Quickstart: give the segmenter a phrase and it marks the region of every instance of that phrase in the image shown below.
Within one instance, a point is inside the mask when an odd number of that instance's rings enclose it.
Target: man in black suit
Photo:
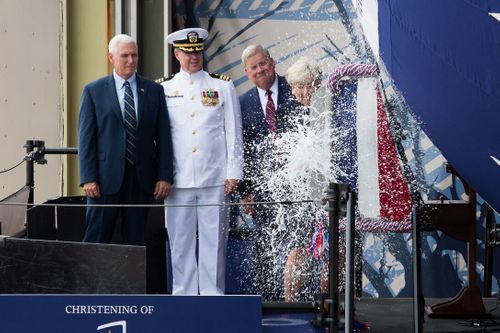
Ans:
[[[245,201],[251,201],[255,193],[255,180],[260,172],[259,162],[262,158],[262,152],[254,148],[271,135],[277,135],[293,128],[294,117],[299,109],[299,105],[291,92],[291,88],[285,78],[276,73],[274,60],[270,55],[268,50],[261,45],[250,45],[242,52],[242,61],[248,78],[255,86],[240,97],[240,101],[242,117],[245,152],[244,184],[243,189]],[[251,211],[253,207],[249,206],[246,211]]]
[[[138,58],[137,42],[131,37],[126,35],[117,35],[110,40],[108,48],[108,58],[113,66],[113,73],[86,85],[81,96],[78,129],[78,143],[80,167],[80,181],[89,205],[98,204],[114,205],[125,204],[150,204],[153,198],[161,201],[168,195],[173,179],[173,167],[172,146],[169,121],[163,89],[160,85],[146,79],[136,73]],[[87,227],[84,238],[84,242],[110,243],[119,210],[122,214],[122,238],[124,244],[143,245],[148,211],[147,207],[134,208],[104,207],[96,207],[88,206],[86,214]]]
[[[240,97],[240,101],[242,117],[244,146],[244,180],[242,188],[242,202],[249,203],[270,200],[264,191],[256,189],[259,181],[265,180],[265,176],[276,166],[269,157],[273,152],[272,141],[273,137],[294,128],[294,119],[299,109],[297,102],[292,93],[291,88],[284,77],[278,75],[275,70],[275,63],[268,50],[261,45],[250,45],[242,52],[242,61],[248,78],[255,86]],[[263,231],[268,228],[273,215],[271,207],[262,205],[255,208],[250,205],[244,208],[245,213],[252,215],[258,227],[255,236],[255,251],[254,256],[257,291],[267,300],[277,300],[279,292],[276,277],[269,275],[270,269],[265,265],[273,261],[266,260],[266,255],[270,255],[266,249],[269,245],[265,238],[268,233]]]

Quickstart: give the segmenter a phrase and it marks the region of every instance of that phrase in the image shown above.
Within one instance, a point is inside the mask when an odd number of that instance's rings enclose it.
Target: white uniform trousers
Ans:
[[[229,225],[228,208],[221,206],[202,206],[198,207],[166,207],[166,218],[171,254],[173,282],[172,293],[179,295],[216,295],[224,294],[225,278],[226,251]],[[170,205],[193,204],[220,204],[225,202],[224,186],[200,188],[173,188],[169,196],[165,199],[165,203]],[[196,233],[198,229],[198,257],[196,253]]]

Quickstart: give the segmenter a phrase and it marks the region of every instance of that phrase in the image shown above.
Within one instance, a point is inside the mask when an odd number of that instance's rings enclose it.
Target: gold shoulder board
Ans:
[[[165,76],[160,78],[159,78],[154,81],[157,83],[161,83],[169,80],[173,78],[174,76],[175,75],[170,75],[172,76],[166,77]]]
[[[209,73],[210,76],[214,78],[220,79],[225,81],[229,81],[231,80],[229,76],[224,75],[216,73]]]

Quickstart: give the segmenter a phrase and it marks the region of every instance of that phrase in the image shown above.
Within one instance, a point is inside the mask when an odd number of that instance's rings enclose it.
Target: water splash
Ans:
[[[315,222],[315,214],[321,207],[321,201],[329,181],[334,181],[331,154],[333,131],[331,124],[332,120],[332,110],[313,107],[300,109],[301,113],[293,118],[293,129],[276,135],[270,135],[253,147],[261,158],[257,163],[256,168],[260,172],[251,179],[257,185],[256,190],[265,201],[273,202],[314,200],[315,202],[296,203],[288,205],[269,205],[265,207],[259,207],[261,220],[255,241],[255,254],[252,264],[256,275],[254,288],[268,300],[283,299],[283,278],[285,262],[291,249],[300,248],[307,253]],[[307,262],[300,266],[308,271],[296,273],[310,276],[312,272],[319,272],[314,266],[308,254],[301,259]],[[307,279],[308,288],[302,293],[311,300],[314,283]],[[330,94],[323,94],[324,98],[331,98]]]

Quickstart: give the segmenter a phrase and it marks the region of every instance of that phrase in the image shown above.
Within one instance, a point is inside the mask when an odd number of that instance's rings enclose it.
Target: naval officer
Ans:
[[[203,70],[203,58],[204,40],[209,35],[206,30],[198,28],[188,28],[170,34],[167,38],[168,44],[173,44],[174,54],[180,65],[180,71],[169,78],[164,78],[158,81],[163,85],[170,119],[174,156],[174,184],[171,192],[164,203],[175,206],[166,208],[166,220],[171,254],[173,281],[172,294],[205,295],[224,294],[225,276],[225,261],[229,222],[228,209],[222,205],[225,201],[227,196],[236,190],[242,177],[243,156],[241,115],[238,97],[233,83],[226,76],[209,73]],[[199,206],[179,207],[179,205],[201,205]]]

